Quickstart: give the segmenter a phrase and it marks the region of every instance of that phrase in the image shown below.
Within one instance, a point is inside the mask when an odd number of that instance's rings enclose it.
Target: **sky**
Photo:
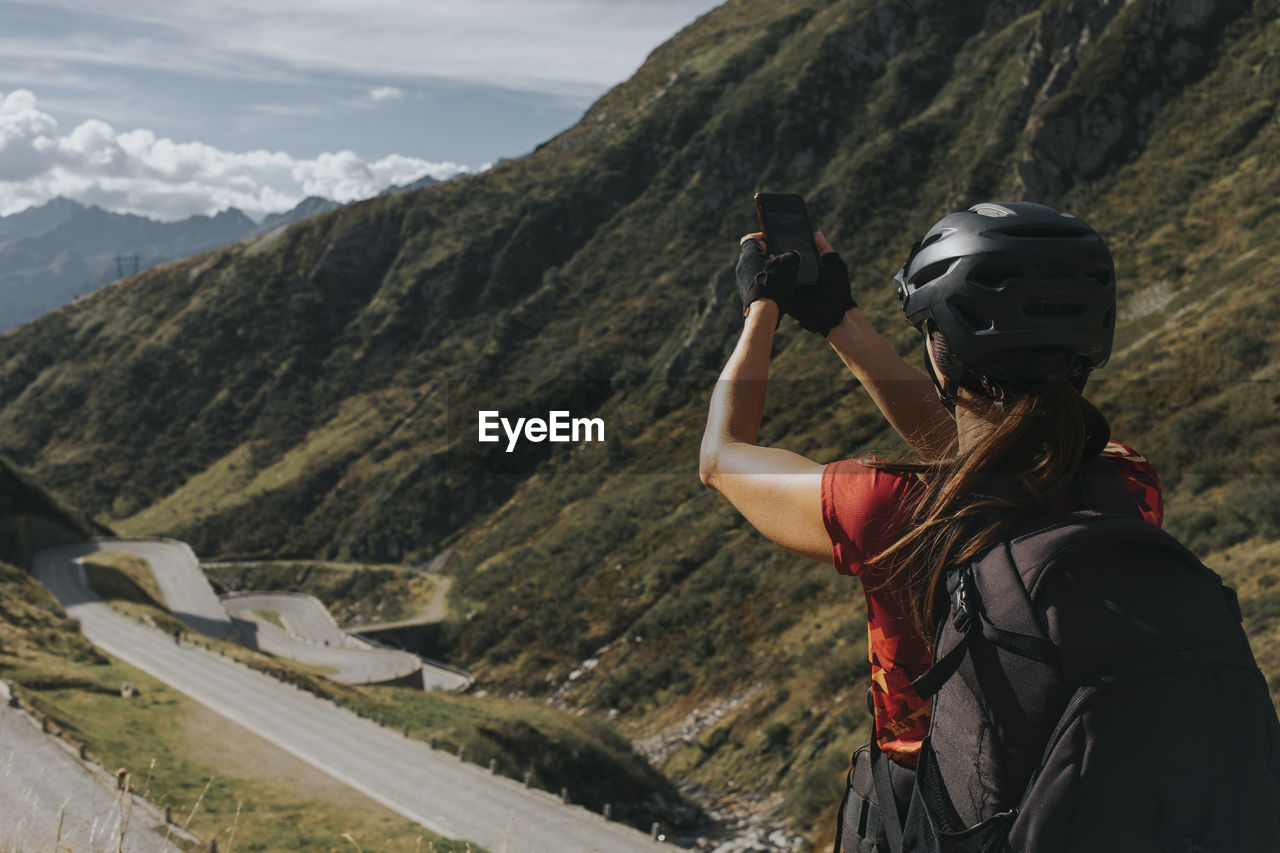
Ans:
[[[441,179],[482,168],[501,158],[519,156],[574,123],[594,99],[632,74],[651,50],[715,5],[716,0],[197,0],[0,0],[0,216],[62,196],[87,204],[169,220],[236,207],[254,218],[288,209],[309,194],[348,202],[427,175]]]

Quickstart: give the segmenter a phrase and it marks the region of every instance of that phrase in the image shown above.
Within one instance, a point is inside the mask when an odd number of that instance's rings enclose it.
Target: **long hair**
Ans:
[[[976,413],[993,423],[992,428],[961,456],[954,441],[942,460],[911,464],[870,463],[882,467],[915,473],[924,481],[924,495],[914,507],[904,508],[905,534],[871,560],[887,568],[886,579],[876,586],[893,591],[925,641],[932,641],[938,621],[945,613],[947,572],[978,556],[1018,523],[1050,511],[1055,500],[1068,488],[1085,461],[1102,449],[1110,435],[1106,420],[1068,378],[1058,378],[1019,383],[1016,391],[997,387],[1000,403],[987,393],[967,395],[959,405],[980,408]]]

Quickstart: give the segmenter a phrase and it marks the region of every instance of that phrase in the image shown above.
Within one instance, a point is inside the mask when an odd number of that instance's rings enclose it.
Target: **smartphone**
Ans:
[[[820,262],[804,200],[801,195],[792,193],[760,193],[753,195],[761,229],[764,233],[769,253],[775,256],[795,249],[801,256],[801,266],[797,276],[797,283],[806,285],[818,282],[820,271]]]

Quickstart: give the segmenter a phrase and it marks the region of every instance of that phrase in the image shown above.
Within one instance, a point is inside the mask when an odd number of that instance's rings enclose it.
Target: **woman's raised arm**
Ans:
[[[822,465],[793,452],[757,445],[758,433],[763,414],[773,335],[779,316],[778,304],[771,298],[761,298],[749,303],[743,335],[721,374],[713,392],[700,453],[700,477],[703,483],[724,495],[758,531],[777,544],[801,556],[825,562],[832,561],[832,545],[823,522],[821,499]]]
[[[893,428],[926,460],[938,458],[947,451],[956,435],[955,422],[940,403],[933,382],[924,372],[910,364],[875,330],[856,306],[845,311],[838,323],[827,332],[827,339],[844,363],[864,387]],[[823,276],[822,287],[849,287],[847,272],[840,261],[841,276]],[[816,232],[815,243],[824,260],[834,251],[821,232]]]
[[[932,381],[926,374],[903,359],[873,327],[857,307],[849,310],[839,324],[828,332],[828,341],[844,363],[864,387],[892,427],[926,460],[936,459],[945,454],[956,436],[956,424],[941,404]]]

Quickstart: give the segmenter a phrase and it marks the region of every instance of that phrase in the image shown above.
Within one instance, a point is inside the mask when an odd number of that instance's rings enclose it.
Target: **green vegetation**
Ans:
[[[283,630],[284,626],[279,615],[276,611],[264,609],[255,609],[251,611],[253,615]]]
[[[159,807],[170,805],[179,823],[191,816],[189,828],[203,839],[215,835],[225,845],[234,826],[237,850],[335,850],[347,848],[342,833],[349,833],[367,849],[412,849],[421,837],[423,849],[464,851],[463,842],[451,846],[371,801],[311,770],[136,669],[109,659],[91,647],[46,590],[18,568],[0,562],[0,677],[14,681],[24,705],[46,715],[69,741],[86,744],[89,757],[110,770],[125,768],[133,786]],[[119,688],[126,682],[134,684],[139,694],[123,698]],[[238,748],[242,738],[250,745]]]
[[[465,759],[486,767],[492,759],[496,772],[521,781],[528,772],[533,786],[557,793],[567,787],[571,801],[599,813],[605,803],[612,803],[615,817],[647,831],[652,821],[666,819],[682,798],[670,782],[640,758],[612,724],[600,719],[581,719],[537,702],[492,697],[421,693],[397,688],[367,688],[372,699],[361,708],[391,728],[406,729],[411,737],[436,743],[437,748],[453,752],[465,748]]]
[[[104,526],[95,524],[51,495],[28,474],[8,459],[0,454],[0,560],[19,565],[25,565],[32,549],[48,543],[48,530],[56,531],[57,535],[75,538],[88,538],[94,535],[110,535],[111,531]],[[45,528],[46,533],[37,533],[33,543],[32,524]]]
[[[86,667],[107,664],[107,659],[85,640],[77,625],[65,618],[65,614],[49,592],[24,571],[0,561],[0,676],[28,686],[61,685],[80,682]]]
[[[1122,439],[1152,458],[1166,483],[1167,525],[1239,584],[1259,660],[1280,696],[1280,643],[1273,577],[1280,577],[1280,394],[1280,243],[1279,2],[1187,4],[1174,13],[1160,0],[1115,4],[739,0],[699,19],[587,111],[580,123],[525,157],[464,180],[347,207],[281,233],[139,275],[0,338],[0,431],[10,456],[114,526],[187,539],[203,557],[420,563],[448,548],[452,612],[443,639],[455,661],[473,668],[485,690],[617,717],[626,735],[650,739],[716,707],[725,712],[691,738],[654,753],[671,776],[779,815],[816,845],[829,838],[844,758],[865,731],[865,632],[857,584],[777,551],[696,482],[697,448],[708,392],[742,322],[728,276],[738,235],[754,228],[749,194],[758,188],[804,192],[815,220],[850,263],[861,306],[902,352],[919,357],[887,284],[912,239],[942,213],[987,197],[1032,197],[1077,213],[1109,238],[1123,288],[1116,355],[1089,388]],[[824,343],[786,321],[777,341],[765,440],[823,459],[900,447]],[[542,446],[499,467],[473,443],[475,409],[492,403],[531,413],[563,408],[606,419],[608,445],[572,454]],[[371,594],[354,583],[350,593],[322,599],[355,602]]]
[[[65,618],[49,593],[22,571],[0,562],[0,599],[4,609],[0,629],[0,676],[14,681],[25,704],[49,716],[71,741],[86,743],[90,758],[109,768],[124,767],[151,802],[185,815],[204,794],[190,828],[204,838],[216,833],[224,843],[233,820],[244,849],[335,849],[342,846],[342,833],[351,833],[365,849],[409,849],[464,850],[462,842],[453,847],[262,743],[240,748],[213,748],[247,736],[243,731],[138,670],[99,654]],[[88,567],[98,593],[115,590],[113,606],[168,633],[179,626],[184,641],[232,657],[411,736],[452,752],[465,748],[467,760],[483,765],[496,758],[497,772],[519,779],[531,772],[531,784],[556,793],[567,786],[575,802],[597,810],[606,802],[613,803],[616,817],[646,827],[681,799],[672,786],[632,751],[630,745],[605,721],[583,721],[537,702],[431,693],[398,688],[349,686],[327,680],[319,668],[275,658],[191,633],[158,607],[124,573],[100,565]],[[125,700],[118,690],[125,681],[136,685],[140,696]],[[125,566],[137,559],[111,561]],[[254,755],[269,756],[265,766]]]
[[[142,672],[117,662],[87,669],[75,683],[19,691],[36,711],[47,713],[69,740],[86,743],[89,757],[108,769],[125,768],[133,786],[157,807],[171,806],[175,819],[203,839],[216,836],[221,846],[262,851],[295,849],[335,851],[351,849],[343,835],[350,835],[364,849],[434,850],[461,853],[468,848],[465,842],[444,840],[295,759]],[[137,696],[122,698],[118,687],[126,681],[136,686]]]
[[[120,551],[101,551],[89,554],[82,558],[88,583],[93,592],[104,600],[129,602],[145,605],[162,610],[167,610],[165,600],[147,560],[132,553]]]

